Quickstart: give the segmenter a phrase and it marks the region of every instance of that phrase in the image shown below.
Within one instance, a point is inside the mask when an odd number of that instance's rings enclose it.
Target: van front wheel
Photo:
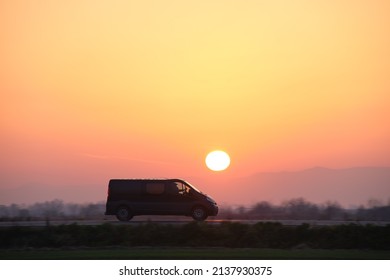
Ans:
[[[122,206],[117,209],[116,216],[119,221],[129,221],[133,216],[129,208],[125,206]]]
[[[204,221],[208,216],[204,208],[200,206],[197,206],[193,208],[192,213],[192,218],[197,221]]]

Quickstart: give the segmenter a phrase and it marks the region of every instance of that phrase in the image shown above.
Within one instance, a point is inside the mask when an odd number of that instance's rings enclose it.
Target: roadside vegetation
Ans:
[[[122,259],[131,260],[135,259],[142,260],[160,260],[164,259],[185,260],[227,260],[242,259],[247,260],[251,259],[258,260],[348,260],[390,260],[390,251],[366,250],[348,250],[338,249],[334,250],[322,249],[273,249],[251,248],[189,248],[141,247],[120,247],[108,248],[74,248],[70,249],[60,248],[50,248],[19,250],[12,249],[0,250],[0,259],[17,260],[102,260],[118,260]]]
[[[167,247],[171,248],[180,247],[203,248],[262,248],[285,249],[349,249],[372,250],[390,250],[390,225],[385,226],[361,225],[354,224],[318,227],[312,227],[307,224],[299,226],[285,226],[279,223],[265,223],[249,224],[225,222],[215,225],[204,223],[191,222],[183,225],[171,225],[151,223],[145,223],[137,225],[126,224],[122,225],[105,224],[96,226],[87,226],[75,224],[35,228],[31,227],[8,227],[0,228],[0,249],[56,248],[76,248],[80,247],[97,248],[114,246],[125,247]]]

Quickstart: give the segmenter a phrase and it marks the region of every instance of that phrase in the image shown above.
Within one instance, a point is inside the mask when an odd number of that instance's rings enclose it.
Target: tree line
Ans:
[[[271,203],[266,201],[262,201],[248,207],[240,206],[222,206],[216,219],[237,220],[243,219],[262,220],[333,220],[356,221],[390,221],[390,202],[386,205],[374,200],[369,201],[367,206],[363,206],[353,209],[346,209],[336,202],[328,202],[321,204],[312,203],[302,198],[294,198],[277,205]],[[75,203],[66,203],[59,199],[50,201],[39,202],[29,205],[9,204],[11,205],[0,205],[0,221],[14,220],[65,219],[100,219],[104,218],[105,206],[105,202],[79,204]]]
[[[42,202],[38,202],[31,205],[18,204],[0,205],[0,220],[27,220],[56,219],[94,219],[103,217],[105,209],[105,202],[79,204],[75,203],[66,203],[61,200],[56,199],[51,201]]]
[[[266,201],[259,202],[247,208],[241,206],[235,207],[227,207],[222,209],[220,217],[227,219],[242,219],[265,220],[330,220],[353,221],[390,221],[390,203],[384,205],[376,200],[370,200],[367,207],[362,205],[356,208],[352,209],[343,208],[339,203],[330,201],[322,204],[318,204],[312,203],[302,198],[296,198],[284,202],[279,205],[275,205]]]

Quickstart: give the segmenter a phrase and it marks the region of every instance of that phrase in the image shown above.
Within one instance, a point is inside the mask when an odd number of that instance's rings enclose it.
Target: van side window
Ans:
[[[182,183],[180,182],[176,182],[177,187],[179,192],[179,194],[183,195],[187,194],[187,190],[186,186]]]
[[[164,183],[147,183],[146,186],[146,193],[148,194],[155,195],[159,195],[163,194],[164,190]]]
[[[188,194],[187,186],[180,182],[170,182],[166,184],[166,193],[169,195],[180,196]]]
[[[190,195],[190,187],[188,185],[184,184],[181,182],[175,182],[176,186],[177,186],[178,192],[179,195],[186,196]]]
[[[179,189],[177,185],[177,183],[173,182],[168,182],[166,185],[166,194],[168,195],[175,196],[179,195]]]

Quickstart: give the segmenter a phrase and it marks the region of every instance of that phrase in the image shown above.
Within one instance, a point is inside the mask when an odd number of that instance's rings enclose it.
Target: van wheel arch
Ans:
[[[128,221],[132,219],[133,218],[133,214],[130,207],[126,205],[122,205],[118,207],[116,211],[116,216],[119,221]]]
[[[192,208],[191,213],[191,215],[194,220],[199,221],[204,221],[208,216],[207,212],[204,206],[200,205],[196,205]]]

